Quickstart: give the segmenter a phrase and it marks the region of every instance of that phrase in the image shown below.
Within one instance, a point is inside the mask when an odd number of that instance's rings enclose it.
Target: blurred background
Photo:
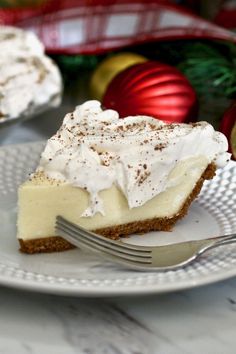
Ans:
[[[0,21],[2,26],[15,26],[27,31],[33,31],[43,44],[46,53],[58,66],[62,75],[64,87],[62,105],[46,113],[35,115],[32,120],[23,123],[12,131],[12,124],[9,129],[0,130],[0,140],[2,144],[11,143],[16,137],[19,142],[43,139],[53,134],[61,122],[64,115],[78,104],[88,99],[99,99],[105,108],[115,108],[122,116],[133,114],[147,114],[169,122],[186,122],[200,120],[206,120],[225,133],[229,139],[230,149],[235,155],[236,133],[235,119],[236,73],[236,1],[232,0],[148,0],[144,1],[140,0],[90,0],[84,1],[76,0],[0,0]],[[25,131],[21,139],[22,126]]]

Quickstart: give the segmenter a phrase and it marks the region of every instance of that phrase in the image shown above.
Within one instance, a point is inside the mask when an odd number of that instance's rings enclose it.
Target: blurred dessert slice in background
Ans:
[[[0,26],[0,122],[20,117],[29,117],[45,110],[51,107],[55,107],[59,105],[61,101],[62,89],[62,82],[61,75],[58,68],[55,64],[44,52],[44,48],[42,44],[33,33],[16,28],[7,26]]]

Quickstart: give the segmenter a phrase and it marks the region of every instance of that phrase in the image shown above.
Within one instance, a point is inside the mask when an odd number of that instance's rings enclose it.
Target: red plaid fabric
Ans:
[[[131,45],[154,41],[179,39],[188,38],[205,38],[227,40],[236,42],[236,35],[196,16],[184,9],[172,4],[168,1],[162,0],[151,1],[147,0],[124,0],[120,1],[110,0],[104,1],[92,0],[82,1],[68,0],[62,1],[52,0],[45,6],[38,9],[14,10],[0,9],[0,21],[4,24],[12,24],[35,32],[45,45],[47,51],[52,53],[83,54],[97,54],[106,52],[113,49],[117,49]]]

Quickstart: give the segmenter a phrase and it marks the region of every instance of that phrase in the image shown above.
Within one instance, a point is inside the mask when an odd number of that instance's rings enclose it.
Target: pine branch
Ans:
[[[230,98],[236,95],[236,49],[235,45],[231,44],[227,48],[229,55],[226,55],[217,49],[209,45],[201,43],[196,43],[185,46],[183,53],[184,60],[177,66],[186,76],[192,84],[196,91],[200,95],[219,96],[223,96]]]

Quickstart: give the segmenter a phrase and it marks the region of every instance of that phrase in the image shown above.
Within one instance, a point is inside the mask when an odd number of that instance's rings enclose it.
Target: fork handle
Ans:
[[[209,250],[225,245],[235,243],[236,241],[236,233],[228,236],[224,237],[219,240],[216,240],[209,244],[204,246],[197,252],[197,256],[199,256],[203,254]]]

